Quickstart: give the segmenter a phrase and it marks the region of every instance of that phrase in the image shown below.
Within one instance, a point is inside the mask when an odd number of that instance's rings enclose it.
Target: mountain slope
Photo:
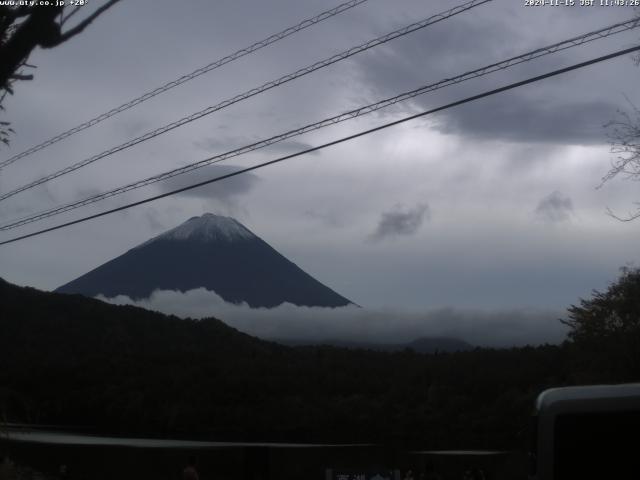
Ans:
[[[136,247],[57,289],[57,293],[78,293],[88,296],[103,295],[107,297],[126,295],[134,299],[148,298],[155,289],[184,291],[202,287],[215,292],[226,301],[236,303],[245,302],[252,307],[274,307],[285,302],[303,306],[337,307],[347,305],[351,302],[316,280],[282,255],[234,219],[205,213],[202,217],[193,217],[183,224]]]

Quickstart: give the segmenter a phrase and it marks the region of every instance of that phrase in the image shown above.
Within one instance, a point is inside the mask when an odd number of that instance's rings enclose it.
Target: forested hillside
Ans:
[[[185,320],[133,307],[112,305],[77,295],[54,294],[15,286],[2,281],[0,287],[1,318],[0,323],[0,415],[10,421],[80,425],[105,433],[185,436],[221,440],[403,443],[428,448],[521,448],[526,444],[526,429],[536,395],[546,387],[603,380],[603,376],[586,361],[575,344],[496,350],[479,348],[466,352],[425,355],[408,350],[391,353],[324,347],[287,347],[250,337],[215,319]],[[634,375],[632,371],[621,371],[618,379]]]

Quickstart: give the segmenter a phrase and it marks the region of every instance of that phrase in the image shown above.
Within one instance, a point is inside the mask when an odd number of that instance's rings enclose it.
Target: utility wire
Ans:
[[[204,74],[259,50],[298,32],[332,17],[361,4],[369,0],[351,0],[326,11],[275,34],[193,71],[129,101],[49,139],[5,160],[0,163],[0,168],[5,167],[20,159],[30,155],[62,140],[74,134],[91,127],[117,114],[127,110],[145,101]]]
[[[182,174],[263,148],[267,147],[291,138],[332,125],[368,114],[414,97],[514,66],[547,55],[570,48],[640,26],[640,18],[620,23],[538,49],[449,78],[350,111],[247,145],[144,179],[74,202],[36,213],[14,220],[7,224],[0,226],[0,231],[8,230],[100,201],[120,194],[174,177]]]
[[[0,201],[4,200],[24,191],[74,171],[106,157],[163,134],[174,129],[271,89],[367,50],[454,16],[493,0],[473,0],[471,1],[402,28],[382,36],[318,62],[238,95],[169,124],[156,129],[120,145],[88,158],[8,192],[0,195]]]
[[[408,121],[494,95],[503,92],[582,68],[640,50],[640,46],[635,46],[593,59],[517,82],[432,109],[391,122],[311,148],[265,162],[188,186],[105,211],[7,240],[0,242],[0,246],[63,228],[147,203],[229,178],[281,162],[364,136]]]

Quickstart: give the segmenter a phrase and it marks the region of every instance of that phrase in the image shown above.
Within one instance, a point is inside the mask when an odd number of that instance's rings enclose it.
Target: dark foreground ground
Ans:
[[[5,440],[0,443],[0,452],[15,463],[16,468],[5,470],[5,477],[0,476],[0,480],[36,479],[41,475],[43,480],[63,479],[59,474],[60,466],[65,465],[68,471],[67,478],[81,480],[105,480],[109,479],[130,480],[148,479],[161,480],[181,479],[181,473],[191,455],[196,456],[200,479],[241,480],[304,480],[369,480],[377,478],[403,479],[409,469],[413,472],[415,480],[420,480],[421,474],[429,470],[436,470],[444,480],[462,479],[465,470],[474,467],[482,469],[487,480],[526,479],[524,455],[518,452],[463,451],[433,452],[411,452],[376,446],[323,446],[297,445],[227,446],[216,448],[189,449],[119,447],[63,445],[11,442]]]

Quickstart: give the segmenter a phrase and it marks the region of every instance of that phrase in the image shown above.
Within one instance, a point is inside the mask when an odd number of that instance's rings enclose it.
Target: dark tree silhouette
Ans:
[[[25,6],[0,6],[0,107],[7,94],[13,94],[13,85],[15,81],[28,80],[34,78],[32,74],[25,73],[24,68],[34,68],[27,64],[28,57],[36,47],[47,48],[53,48],[81,33],[87,27],[99,16],[120,0],[109,0],[85,16],[75,17],[80,12],[85,11],[89,8],[85,1],[81,1],[82,5],[70,6],[43,5]],[[0,141],[7,144],[9,135],[12,131],[8,122],[4,121],[0,123]],[[73,27],[65,29],[66,24],[74,17],[74,21],[79,19]]]
[[[591,364],[590,369],[599,372],[609,381],[633,378],[640,379],[640,306],[640,268],[622,268],[620,278],[604,292],[594,291],[591,299],[581,299],[579,305],[572,305],[569,309],[568,319],[563,321],[570,329],[568,336],[579,351],[584,353],[585,361]]]
[[[603,178],[600,186],[617,176],[622,175],[628,179],[640,181],[640,109],[628,100],[630,107],[629,111],[619,111],[617,119],[608,123],[604,126],[610,129],[609,137],[611,142],[611,153],[617,155],[611,164],[611,168]],[[627,222],[640,218],[640,202],[636,202],[636,210],[624,216],[617,215],[611,209],[607,209],[607,213],[618,220]],[[640,68],[640,54],[636,54],[633,59]],[[636,18],[640,22],[640,8],[636,8]]]
[[[611,140],[611,153],[615,154],[616,158],[612,161],[611,168],[603,178],[603,184],[617,176],[622,175],[631,180],[640,180],[640,109],[630,102],[630,111],[619,111],[617,120],[611,121],[606,126],[612,130],[609,135]],[[636,202],[637,207],[635,211],[625,216],[620,216],[616,214],[609,208],[608,213],[615,218],[621,221],[630,221],[640,218],[640,202]]]

